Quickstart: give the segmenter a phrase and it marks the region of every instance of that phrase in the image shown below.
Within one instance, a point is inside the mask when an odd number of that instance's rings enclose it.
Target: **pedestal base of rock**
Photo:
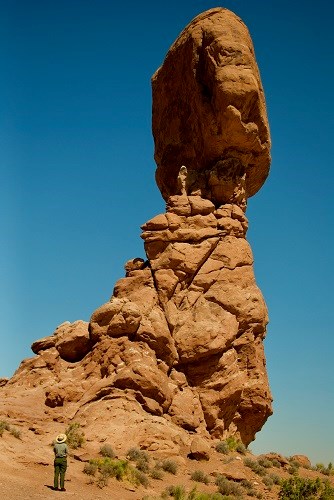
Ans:
[[[36,357],[23,361],[13,378],[4,386],[12,415],[32,421],[48,419],[74,419],[81,422],[95,436],[109,434],[120,444],[124,441],[164,453],[167,449],[177,453],[190,454],[194,434],[205,439],[223,439],[232,435],[247,445],[255,436],[271,413],[271,397],[266,374],[263,344],[267,321],[267,310],[260,291],[255,283],[252,252],[245,238],[247,220],[243,211],[236,205],[227,204],[217,208],[209,201],[198,196],[172,196],[168,201],[166,213],[157,216],[142,226],[147,260],[135,259],[126,263],[126,276],[117,282],[111,299],[93,313],[90,322],[63,323],[52,335],[32,344]],[[38,411],[30,411],[37,406]]]

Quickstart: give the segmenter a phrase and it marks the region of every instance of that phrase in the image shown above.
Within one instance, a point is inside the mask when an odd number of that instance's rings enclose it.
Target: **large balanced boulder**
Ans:
[[[186,27],[171,47],[162,65],[152,77],[153,101],[153,132],[155,144],[155,159],[157,164],[156,181],[165,201],[172,194],[181,194],[178,175],[182,165],[188,169],[187,189],[189,194],[200,194],[220,205],[227,202],[242,204],[259,190],[268,175],[270,162],[270,140],[264,95],[250,35],[245,25],[238,16],[224,8],[214,8],[199,15]]]

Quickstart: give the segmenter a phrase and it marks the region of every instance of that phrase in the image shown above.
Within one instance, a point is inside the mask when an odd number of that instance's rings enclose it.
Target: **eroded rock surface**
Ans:
[[[173,441],[177,427],[189,454],[199,453],[188,432],[194,432],[207,439],[209,435],[220,439],[233,434],[248,445],[271,413],[271,398],[267,380],[262,342],[266,332],[267,310],[261,293],[255,283],[252,252],[245,238],[247,219],[238,205],[227,204],[217,209],[210,201],[194,196],[176,195],[169,199],[167,212],[157,216],[142,226],[142,235],[148,260],[135,259],[126,263],[126,276],[116,283],[112,297],[92,314],[89,324],[81,321],[61,324],[51,336],[35,342],[32,347],[37,356],[23,362],[14,376],[4,387],[10,393],[17,385],[26,387],[25,398],[38,396],[40,403],[50,411],[65,411],[74,416],[87,419],[97,402],[108,400],[110,408],[121,400],[142,415],[147,422],[163,421],[164,433]]]
[[[186,27],[171,47],[163,64],[152,77],[153,99],[153,132],[155,143],[155,159],[157,163],[156,180],[163,197],[167,200],[170,195],[181,194],[177,179],[181,165],[186,166],[190,174],[188,180],[188,193],[201,195],[212,200],[217,206],[223,203],[242,203],[258,191],[268,175],[270,162],[270,138],[263,90],[255,58],[253,45],[247,28],[238,16],[223,8],[214,8],[199,15]]]
[[[246,444],[252,441],[272,411],[263,347],[268,319],[266,306],[254,276],[252,251],[246,239],[248,223],[245,213],[247,198],[261,187],[269,168],[269,136],[262,89],[248,31],[240,19],[225,9],[213,9],[196,18],[179,37],[168,54],[165,62],[153,78],[153,129],[155,135],[158,185],[167,201],[166,213],[155,216],[142,226],[146,259],[136,258],[125,263],[125,277],[116,282],[111,299],[94,311],[89,322],[62,323],[52,335],[36,341],[32,346],[35,357],[24,360],[11,379],[0,379],[0,415],[42,427],[45,421],[63,422],[78,421],[90,432],[91,439],[111,434],[120,447],[135,445],[164,454],[183,454],[200,459],[208,459],[211,439],[223,439],[232,435]]]

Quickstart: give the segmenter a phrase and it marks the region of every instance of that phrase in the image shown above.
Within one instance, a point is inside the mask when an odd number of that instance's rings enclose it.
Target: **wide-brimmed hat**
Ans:
[[[63,443],[65,442],[67,438],[66,434],[59,434],[56,438],[56,442],[59,443]]]

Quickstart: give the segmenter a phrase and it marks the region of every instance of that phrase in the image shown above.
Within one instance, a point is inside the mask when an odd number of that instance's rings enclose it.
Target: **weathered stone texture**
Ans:
[[[223,439],[232,435],[248,445],[272,412],[263,345],[268,319],[267,308],[254,277],[252,251],[246,239],[248,224],[245,212],[247,198],[260,188],[268,173],[270,143],[263,93],[248,31],[240,19],[225,9],[213,9],[196,18],[182,33],[169,52],[165,62],[153,78],[153,130],[155,136],[158,184],[166,201],[166,213],[155,216],[141,227],[147,259],[135,258],[125,263],[125,277],[116,282],[111,298],[91,315],[90,321],[64,322],[51,335],[33,343],[32,349],[36,356],[23,361],[11,380],[0,379],[0,413],[29,422],[75,420],[82,422],[99,440],[101,432],[111,434],[120,447],[130,442],[162,454],[181,453],[197,459],[208,459],[211,438]]]
[[[270,163],[270,138],[263,90],[255,58],[253,45],[247,28],[238,16],[223,8],[214,8],[199,15],[186,27],[171,47],[162,65],[152,78],[153,100],[153,133],[155,142],[156,180],[163,197],[167,200],[170,195],[181,194],[181,185],[178,176],[181,166],[185,165],[189,174],[186,183],[188,194],[200,194],[205,198],[211,199],[217,205],[228,203],[245,204],[247,199],[258,191],[267,177]]]

